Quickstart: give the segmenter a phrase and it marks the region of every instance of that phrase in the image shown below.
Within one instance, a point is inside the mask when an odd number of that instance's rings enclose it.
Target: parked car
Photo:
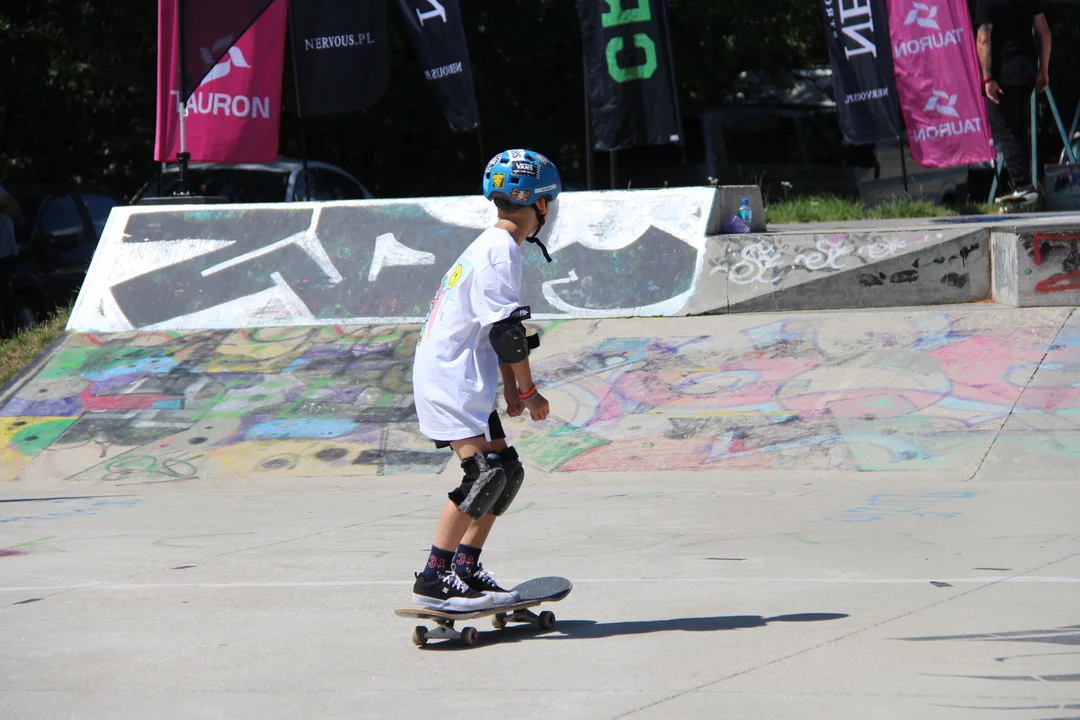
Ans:
[[[112,209],[123,203],[117,196],[106,190],[59,184],[38,184],[5,187],[20,204],[22,216],[15,221],[15,233],[20,255],[4,302],[4,328],[9,330],[14,320],[15,330],[33,320],[41,320],[51,311],[72,301],[77,294]]]
[[[619,186],[654,187],[707,184],[711,178],[723,185],[760,185],[764,194],[774,200],[790,195],[830,194],[860,199],[870,205],[905,192],[902,165],[906,164],[909,194],[946,203],[965,197],[969,169],[965,166],[942,169],[923,168],[914,161],[907,147],[895,143],[853,146],[844,142],[834,107],[798,105],[735,105],[684,114],[683,125],[684,148],[662,146],[630,149],[619,153]],[[685,151],[685,163],[680,156]]]
[[[266,203],[368,199],[374,196],[359,180],[341,168],[324,162],[309,161],[305,180],[302,160],[283,157],[276,162],[251,164],[193,163],[189,164],[189,189],[193,194],[226,197],[230,203]],[[170,164],[151,179],[132,197],[131,204],[138,204],[147,199],[170,197],[180,190],[179,166]]]

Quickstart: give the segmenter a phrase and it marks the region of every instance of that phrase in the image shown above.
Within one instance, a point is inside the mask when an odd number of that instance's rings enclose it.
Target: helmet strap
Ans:
[[[540,230],[545,226],[545,218],[534,203],[531,207],[537,216],[538,227],[532,236],[525,238],[529,242],[538,245],[548,263],[554,262],[553,261],[545,245],[539,239]]]

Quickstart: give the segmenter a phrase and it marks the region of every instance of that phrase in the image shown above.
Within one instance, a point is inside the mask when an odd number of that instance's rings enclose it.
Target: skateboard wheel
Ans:
[[[470,647],[474,646],[478,643],[479,637],[478,631],[472,627],[466,627],[461,630],[461,640],[465,645]]]
[[[419,647],[426,645],[427,639],[427,629],[423,626],[415,626],[412,636],[412,640],[415,645]]]
[[[553,612],[549,611],[544,611],[539,614],[538,623],[540,628],[544,630],[549,630],[555,626],[555,616]]]
[[[507,622],[505,613],[498,613],[493,615],[491,621],[492,626],[496,629],[502,629],[506,627]]]

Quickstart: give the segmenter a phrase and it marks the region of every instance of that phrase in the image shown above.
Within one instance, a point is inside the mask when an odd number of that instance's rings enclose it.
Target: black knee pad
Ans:
[[[525,473],[524,467],[520,461],[517,452],[512,446],[498,454],[506,475],[506,482],[503,490],[493,505],[490,511],[493,515],[501,516],[511,504],[515,498],[523,482]]]
[[[461,464],[465,474],[461,485],[449,494],[450,500],[455,503],[460,511],[478,519],[491,512],[492,507],[503,492],[507,479],[506,473],[500,462],[498,453],[490,452],[485,455],[475,455],[464,460]]]

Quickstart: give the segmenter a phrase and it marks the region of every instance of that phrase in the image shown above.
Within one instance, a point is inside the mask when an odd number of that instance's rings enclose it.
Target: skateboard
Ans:
[[[572,582],[556,575],[528,580],[512,588],[522,599],[516,603],[496,606],[482,610],[469,612],[447,612],[413,606],[395,609],[395,614],[401,617],[433,620],[437,626],[432,630],[420,624],[413,629],[412,642],[420,648],[431,639],[457,640],[470,648],[479,642],[479,634],[474,627],[455,628],[455,622],[491,616],[492,627],[503,630],[509,622],[533,624],[544,630],[549,630],[555,626],[555,615],[550,611],[535,613],[530,609],[547,602],[559,602],[572,591]]]
[[[1034,200],[1014,200],[1004,201],[1000,200],[996,201],[997,209],[999,214],[1008,214],[1028,212],[1038,209],[1039,199]]]

